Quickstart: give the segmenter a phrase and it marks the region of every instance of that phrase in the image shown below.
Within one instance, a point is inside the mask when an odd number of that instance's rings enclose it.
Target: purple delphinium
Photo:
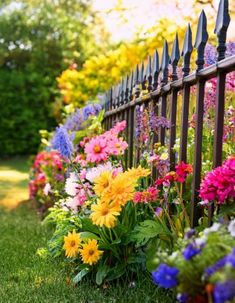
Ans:
[[[156,217],[161,217],[163,213],[163,208],[159,207],[157,207],[154,209],[154,213]]]
[[[81,129],[81,125],[84,121],[82,111],[79,109],[76,110],[76,111],[69,116],[66,120],[64,124],[64,127],[69,131],[77,131]]]
[[[52,143],[52,148],[59,151],[61,155],[67,158],[71,158],[73,151],[73,144],[69,135],[65,127],[63,126],[59,126],[61,127],[57,127],[53,138],[52,137],[51,145]]]
[[[155,284],[159,285],[160,287],[167,288],[171,288],[176,287],[178,283],[177,279],[179,271],[177,268],[168,266],[167,264],[160,264],[158,268],[152,274],[152,278]]]
[[[195,245],[191,243],[187,245],[183,252],[183,255],[186,260],[190,260],[195,256],[199,254],[200,254],[201,250],[200,248],[199,248]]]
[[[136,131],[135,131],[137,139],[139,139],[141,134],[141,125],[142,127],[141,118],[142,112],[141,107],[137,105],[136,108]]]
[[[218,283],[215,285],[214,292],[213,297],[214,295],[214,302],[217,303],[225,303],[235,298],[235,280],[229,280],[223,283]]]

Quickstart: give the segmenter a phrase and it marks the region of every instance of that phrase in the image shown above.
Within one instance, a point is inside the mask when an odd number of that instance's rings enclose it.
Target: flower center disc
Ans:
[[[93,149],[95,153],[100,153],[101,151],[101,147],[99,145],[95,145]]]
[[[92,256],[94,254],[94,250],[90,249],[89,251],[89,255]]]
[[[74,240],[72,240],[70,245],[72,246],[70,247],[74,247],[76,243]]]

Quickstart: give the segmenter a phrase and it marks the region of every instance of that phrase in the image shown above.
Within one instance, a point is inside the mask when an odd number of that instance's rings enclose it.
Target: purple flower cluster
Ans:
[[[136,108],[136,130],[135,128],[136,137],[139,138],[141,134],[141,130],[142,124],[141,122],[142,110],[141,106],[137,105]]]
[[[64,124],[64,127],[69,131],[78,131],[81,129],[82,125],[83,122],[87,120],[90,116],[94,116],[98,115],[102,108],[100,104],[90,104],[84,107],[85,108],[78,109],[67,118]]]
[[[201,249],[200,248],[196,246],[196,244],[191,243],[187,245],[183,252],[183,255],[186,260],[190,260],[195,256],[201,253]]]
[[[152,273],[152,277],[155,284],[159,285],[160,287],[167,288],[171,288],[176,287],[178,283],[177,279],[179,271],[177,268],[168,266],[167,264],[160,264],[156,271]]]
[[[217,261],[215,264],[205,269],[205,273],[207,278],[209,277],[226,265],[226,264],[231,266],[235,268],[235,248],[233,248],[232,252],[226,256]]]
[[[59,151],[61,155],[67,158],[71,158],[73,151],[73,144],[71,138],[68,133],[65,127],[63,126],[59,126],[61,127],[57,127],[53,138],[52,137],[51,145],[52,143],[52,148]]]
[[[153,131],[157,131],[157,129],[161,127],[164,128],[170,128],[170,122],[167,118],[163,117],[159,117],[153,112],[150,113],[149,122],[149,126],[152,132]]]
[[[218,283],[215,285],[214,294],[214,302],[217,303],[225,303],[235,298],[235,280],[229,280],[227,281],[222,283]]]

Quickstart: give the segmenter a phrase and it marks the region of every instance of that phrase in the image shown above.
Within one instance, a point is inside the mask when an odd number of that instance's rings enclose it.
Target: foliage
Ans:
[[[19,1],[9,1],[5,4],[1,3],[0,28],[0,94],[1,118],[0,155],[23,154],[34,153],[37,149],[39,141],[38,129],[50,129],[56,125],[52,106],[56,97],[56,76],[67,66],[73,62],[81,65],[88,56],[99,51],[99,46],[95,47],[95,39],[92,33],[93,29],[97,28],[96,35],[101,27],[88,2],[71,0],[72,1],[23,0]]]
[[[153,279],[156,284],[166,288],[176,287],[178,294],[177,298],[179,302],[214,302],[219,303],[228,302],[232,302],[235,296],[234,289],[235,282],[234,257],[235,252],[234,241],[235,232],[234,231],[235,222],[234,220],[227,224],[214,223],[212,227],[205,229],[198,237],[194,230],[188,230],[184,239],[178,241],[177,248],[173,254],[169,254],[158,252],[155,261],[159,264],[161,263],[153,273]],[[166,283],[166,275],[169,274],[168,281],[172,280],[172,286]],[[172,269],[175,269],[176,276],[172,276]],[[163,263],[166,269],[169,265],[169,271],[163,270]],[[231,282],[233,293],[228,289]],[[223,288],[219,287],[222,283]]]

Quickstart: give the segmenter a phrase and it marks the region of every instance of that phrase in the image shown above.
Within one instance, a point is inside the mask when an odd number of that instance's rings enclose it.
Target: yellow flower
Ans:
[[[103,226],[110,228],[114,227],[116,223],[117,218],[116,218],[120,213],[120,207],[114,206],[114,205],[107,202],[97,201],[99,202],[95,205],[92,205],[91,208],[92,212],[90,216],[92,220],[93,224],[97,225],[102,227]]]
[[[150,175],[151,171],[148,169],[143,168],[140,166],[136,167],[138,168],[132,168],[130,169],[126,172],[124,173],[126,174],[130,177],[128,178],[133,178],[137,181],[140,177],[146,177]]]
[[[167,153],[163,153],[160,157],[161,160],[167,160],[168,158],[168,154]]]
[[[104,251],[98,250],[98,248],[97,241],[94,239],[90,239],[87,244],[83,244],[82,247],[82,249],[80,249],[80,253],[82,258],[83,263],[90,264],[88,265],[92,265],[96,263],[97,263],[100,258],[100,257],[103,252]]]
[[[135,178],[131,178],[128,174],[125,173],[121,173],[114,179],[110,186],[108,190],[105,194],[101,196],[102,201],[108,202],[112,202],[114,205],[119,206],[124,206],[128,201],[132,200],[132,199],[134,195],[134,190],[136,185],[136,181]]]
[[[101,195],[102,194],[106,191],[107,191],[113,179],[112,174],[110,171],[105,171],[101,173],[99,177],[94,180],[95,185],[94,186],[94,190],[97,195]]]
[[[73,233],[69,232],[67,236],[64,237],[64,243],[63,247],[65,251],[66,256],[69,258],[75,257],[77,254],[79,250],[80,242],[81,242],[80,235],[73,230]]]

